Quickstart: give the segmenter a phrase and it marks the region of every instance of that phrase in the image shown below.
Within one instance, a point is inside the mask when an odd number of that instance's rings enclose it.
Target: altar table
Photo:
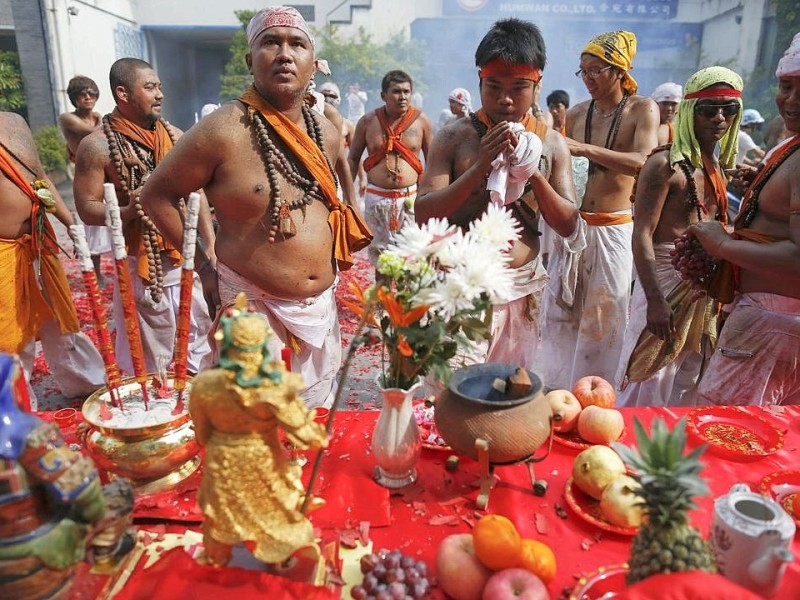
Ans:
[[[403,553],[425,560],[433,571],[438,543],[450,534],[468,531],[483,512],[503,514],[513,521],[523,536],[542,540],[554,550],[558,564],[558,574],[548,587],[552,598],[567,597],[579,577],[602,567],[624,563],[628,558],[632,538],[598,529],[572,512],[564,499],[565,484],[571,473],[572,463],[579,450],[555,443],[548,458],[535,465],[536,477],[548,481],[548,489],[543,497],[534,496],[527,467],[523,464],[495,467],[497,482],[491,493],[486,511],[478,511],[475,506],[479,468],[475,461],[462,456],[456,471],[445,470],[445,462],[452,451],[424,449],[418,465],[418,482],[400,490],[390,492],[372,480],[373,461],[368,448],[378,411],[341,411],[336,414],[330,446],[324,453],[319,477],[313,493],[326,499],[327,505],[310,516],[314,525],[328,537],[337,536],[345,543],[355,542],[359,536],[370,538],[374,548],[400,549]],[[756,492],[763,477],[777,471],[800,468],[800,408],[791,407],[768,410],[750,407],[747,411],[765,418],[784,432],[784,446],[772,455],[752,461],[731,460],[708,450],[700,457],[705,466],[701,474],[709,484],[710,496],[698,499],[699,508],[691,512],[691,522],[706,536],[713,516],[713,499],[727,493],[734,483],[745,483]],[[670,427],[690,409],[621,409],[626,421],[626,433],[621,442],[634,445],[633,420],[637,416],[648,429],[653,418],[662,417]],[[782,586],[775,598],[800,598],[800,544],[797,533],[791,548],[796,558],[787,568]],[[315,454],[310,452],[308,465],[304,470],[307,479]],[[162,598],[179,598],[165,589]],[[231,597],[221,588],[219,598]],[[698,444],[690,437],[689,449]],[[135,585],[135,573],[128,585]]]

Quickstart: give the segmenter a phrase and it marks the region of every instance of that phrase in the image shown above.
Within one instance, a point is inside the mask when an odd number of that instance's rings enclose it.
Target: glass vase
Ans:
[[[378,384],[383,396],[383,405],[372,436],[371,448],[376,464],[374,476],[376,481],[381,485],[388,488],[401,488],[417,480],[416,464],[420,456],[421,446],[420,432],[413,411],[412,401],[415,393],[422,384],[419,380],[410,389],[384,388],[381,384],[381,378],[379,375]]]

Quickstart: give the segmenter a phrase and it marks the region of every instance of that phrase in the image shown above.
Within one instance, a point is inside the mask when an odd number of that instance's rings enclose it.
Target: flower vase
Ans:
[[[420,380],[409,389],[393,388],[382,388],[380,375],[378,384],[383,396],[383,405],[372,436],[371,448],[376,464],[374,476],[376,481],[381,485],[388,488],[401,488],[417,480],[416,464],[421,453],[421,443],[420,432],[413,411],[412,401],[415,393],[422,384]]]

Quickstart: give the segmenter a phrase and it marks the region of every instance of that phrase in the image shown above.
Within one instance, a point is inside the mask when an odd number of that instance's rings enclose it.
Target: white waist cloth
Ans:
[[[244,292],[252,304],[266,316],[275,335],[268,343],[268,349],[273,359],[280,359],[282,347],[290,345],[290,334],[302,342],[299,351],[292,355],[291,370],[300,374],[306,387],[301,395],[307,407],[312,408],[332,406],[336,390],[336,379],[341,363],[341,337],[334,294],[336,283],[320,294],[303,300],[288,300],[277,298],[257,286],[222,262],[218,262],[219,290],[222,306],[232,303],[239,292]]]
[[[699,385],[698,394],[701,404],[747,405],[800,404],[800,299],[768,293],[751,293],[739,294],[735,299],[733,310],[724,325],[714,353]]]
[[[322,348],[328,329],[332,327],[337,318],[337,314],[333,300],[333,292],[335,284],[317,296],[301,300],[286,300],[280,299],[266,292],[229,267],[218,262],[219,288],[220,298],[223,305],[233,301],[239,292],[245,292],[249,301],[263,302],[293,336],[318,349]]]

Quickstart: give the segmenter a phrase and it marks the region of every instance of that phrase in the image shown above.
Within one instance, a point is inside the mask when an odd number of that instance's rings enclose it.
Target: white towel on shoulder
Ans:
[[[536,134],[526,131],[520,123],[515,123],[511,125],[513,132],[517,134],[518,142],[514,149],[499,153],[492,163],[492,170],[487,183],[487,188],[490,192],[491,201],[500,206],[506,205],[519,199],[522,194],[526,183],[537,168],[541,157],[543,148],[541,140]]]

